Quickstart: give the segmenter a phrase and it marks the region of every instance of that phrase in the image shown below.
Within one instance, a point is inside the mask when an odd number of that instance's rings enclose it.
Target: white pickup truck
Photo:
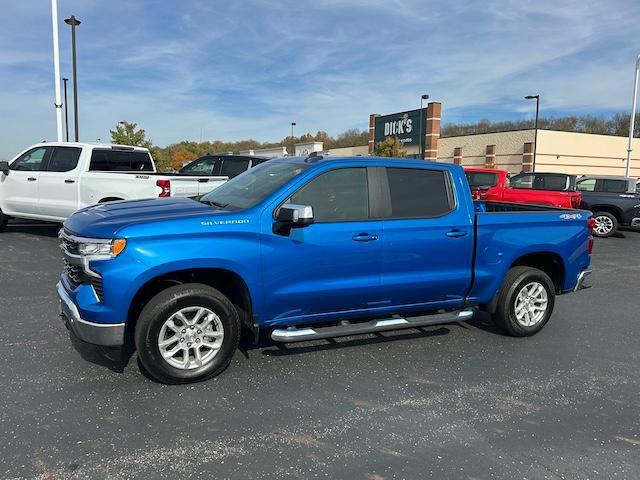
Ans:
[[[86,206],[109,201],[173,196],[190,197],[206,194],[229,179],[225,176],[201,175],[194,176],[159,174],[148,149],[121,145],[61,142],[34,144],[9,162],[0,162],[0,232],[4,229],[9,218],[21,218],[61,222],[77,210]]]

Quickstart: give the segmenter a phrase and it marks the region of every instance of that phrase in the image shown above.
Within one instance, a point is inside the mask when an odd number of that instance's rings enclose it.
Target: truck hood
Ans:
[[[111,202],[81,209],[76,212],[64,222],[64,227],[73,234],[83,237],[94,238],[113,238],[119,230],[132,224],[151,223],[205,216],[217,213],[230,213],[225,211],[217,210],[213,207],[188,198],[159,198],[159,199],[125,201]]]

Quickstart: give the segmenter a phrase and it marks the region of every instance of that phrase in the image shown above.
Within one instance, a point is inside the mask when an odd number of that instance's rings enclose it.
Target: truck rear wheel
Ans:
[[[553,311],[555,299],[555,289],[553,283],[547,274],[535,268],[523,266],[513,268],[508,271],[502,288],[498,296],[496,310],[492,317],[494,323],[506,333],[513,336],[531,336],[541,330],[548,321]]]
[[[7,216],[3,214],[1,210],[0,211],[0,232],[3,232],[6,228],[8,221],[8,220]]]
[[[193,283],[173,286],[161,292],[151,299],[142,311],[135,328],[135,342],[141,363],[154,378],[163,383],[172,384],[190,383],[209,379],[219,374],[227,368],[239,343],[240,331],[240,321],[236,310],[232,303],[219,291],[206,285]]]
[[[618,221],[616,217],[612,214],[608,212],[596,212],[593,216],[595,223],[593,231],[593,235],[599,237],[604,238],[612,236],[616,232],[618,228]]]

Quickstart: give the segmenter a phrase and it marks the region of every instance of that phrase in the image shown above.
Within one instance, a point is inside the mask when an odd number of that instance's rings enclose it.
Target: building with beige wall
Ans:
[[[628,138],[614,136],[544,130],[538,130],[535,171],[558,172],[582,175],[625,175]],[[446,137],[440,137],[438,144],[438,161],[457,163],[464,166],[489,167],[504,169],[512,173],[531,170],[533,166],[533,156],[535,133],[534,129],[504,132]],[[631,177],[640,178],[640,139],[634,139],[631,167]]]

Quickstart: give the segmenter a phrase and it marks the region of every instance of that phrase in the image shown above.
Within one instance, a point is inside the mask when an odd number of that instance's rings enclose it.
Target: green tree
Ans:
[[[388,157],[406,157],[406,150],[403,149],[404,145],[402,141],[396,137],[387,137],[384,141],[378,142],[375,146],[375,153],[377,156]]]
[[[115,130],[110,130],[112,144],[113,143],[124,145],[137,146],[148,148],[152,148],[152,141],[146,138],[146,133],[144,129],[137,129],[137,123],[132,123],[124,121],[118,123]]]

